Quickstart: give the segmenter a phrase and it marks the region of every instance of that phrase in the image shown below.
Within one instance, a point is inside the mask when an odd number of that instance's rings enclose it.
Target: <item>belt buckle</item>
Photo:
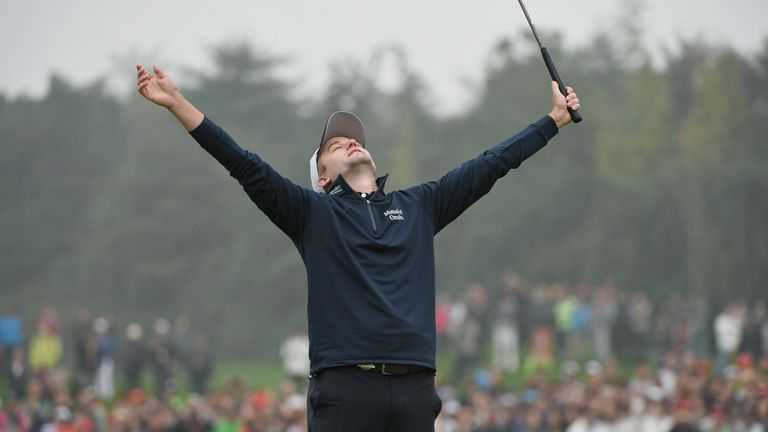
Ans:
[[[392,375],[391,373],[387,371],[387,364],[382,364],[381,367],[381,374],[384,375]]]

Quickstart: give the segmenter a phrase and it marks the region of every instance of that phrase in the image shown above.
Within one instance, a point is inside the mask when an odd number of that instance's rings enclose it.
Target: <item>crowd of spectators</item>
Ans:
[[[69,322],[62,323],[55,308],[45,307],[40,311],[33,334],[25,341],[22,318],[13,305],[5,305],[0,312],[0,425],[0,431],[119,430],[111,427],[113,414],[116,420],[126,410],[121,406],[128,396],[135,403],[140,400],[149,409],[154,401],[169,401],[172,395],[177,401],[180,388],[178,378],[186,376],[185,391],[206,396],[213,369],[213,357],[205,336],[191,331],[190,322],[182,316],[172,325],[167,319],[159,318],[151,326],[152,332],[148,336],[140,324],[133,322],[126,325],[120,348],[113,318],[108,314],[92,317],[87,311],[81,311]],[[140,419],[154,418],[153,414],[142,409]],[[65,368],[64,353],[73,358]],[[125,391],[118,393],[117,381]],[[72,330],[65,338],[66,327]],[[149,388],[150,396],[144,393]]]
[[[722,306],[712,306],[697,297],[673,294],[654,304],[643,292],[625,292],[608,279],[595,286],[587,284],[528,284],[513,272],[502,277],[502,288],[489,290],[475,282],[454,299],[440,294],[435,315],[441,371],[437,373],[437,391],[444,403],[435,427],[437,432],[492,432],[715,431],[768,432],[768,321],[764,302],[737,300]],[[32,335],[26,337],[19,312],[7,304],[0,311],[0,431],[202,431],[239,432],[306,431],[307,340],[304,334],[291,334],[279,350],[284,361],[285,379],[278,390],[255,388],[240,377],[231,377],[226,384],[212,389],[213,355],[205,336],[194,332],[188,319],[156,319],[147,330],[136,322],[125,325],[121,339],[110,314],[94,317],[83,311],[64,325],[72,330],[66,346],[62,341],[65,330],[54,308],[42,308]],[[67,367],[62,366],[65,352],[73,359]]]
[[[490,369],[477,369],[463,396],[451,385],[438,386],[444,407],[436,426],[438,432],[495,431],[642,432],[669,431],[729,431],[762,432],[768,429],[768,360],[756,366],[748,353],[740,356],[720,374],[713,373],[708,362],[697,358],[691,353],[680,355],[668,352],[662,365],[655,367],[646,361],[638,361],[624,372],[613,359],[603,364],[593,360],[583,365],[573,361],[566,361],[561,366],[558,379],[554,380],[540,372],[527,377],[518,387],[505,385],[502,375]]]
[[[758,361],[768,349],[768,319],[765,300],[748,303],[746,299],[736,299],[718,308],[708,305],[696,292],[688,295],[672,293],[655,305],[643,291],[631,292],[618,289],[613,281],[606,280],[596,286],[583,282],[573,286],[561,283],[545,284],[527,284],[516,273],[507,273],[502,279],[502,288],[492,297],[483,285],[473,282],[457,299],[439,298],[437,306],[437,331],[439,343],[458,352],[454,377],[462,379],[484,354],[482,347],[489,346],[491,366],[504,372],[516,372],[521,367],[526,376],[541,368],[552,369],[558,360],[595,361],[603,363],[616,358],[627,360],[642,356],[655,365],[662,363],[667,353],[689,353],[699,358],[715,358],[715,370],[720,373],[737,354],[747,353]]]
[[[768,319],[764,300],[749,303],[743,298],[713,309],[699,296],[674,293],[654,305],[645,293],[620,290],[610,279],[595,286],[582,282],[577,284],[527,284],[514,272],[502,277],[502,290],[492,297],[481,283],[472,283],[458,299],[440,298],[437,307],[438,345],[457,352],[450,383],[444,380],[438,388],[444,406],[436,425],[437,432],[490,431],[591,431],[732,431],[757,432],[768,431]]]

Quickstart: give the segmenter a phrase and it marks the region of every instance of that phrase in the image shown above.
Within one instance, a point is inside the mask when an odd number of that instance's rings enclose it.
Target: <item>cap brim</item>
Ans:
[[[338,111],[330,115],[327,121],[320,144],[319,153],[322,152],[322,145],[331,138],[338,137],[342,137],[353,138],[365,148],[365,131],[361,120],[355,115],[349,112],[343,111]]]

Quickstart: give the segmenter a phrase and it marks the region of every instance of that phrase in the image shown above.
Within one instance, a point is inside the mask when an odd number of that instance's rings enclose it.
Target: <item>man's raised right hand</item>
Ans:
[[[175,81],[158,66],[153,65],[154,76],[141,65],[136,65],[137,73],[137,88],[139,93],[147,99],[159,105],[169,109],[181,98]]]

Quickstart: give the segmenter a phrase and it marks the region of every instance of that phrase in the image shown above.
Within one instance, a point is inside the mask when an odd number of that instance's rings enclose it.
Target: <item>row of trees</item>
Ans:
[[[668,54],[662,67],[654,67],[639,43],[616,45],[608,34],[599,36],[580,49],[561,50],[557,35],[546,35],[552,53],[583,101],[584,123],[567,129],[521,169],[500,180],[495,189],[437,238],[439,289],[457,292],[473,279],[495,287],[501,274],[513,268],[531,280],[596,281],[610,276],[625,288],[644,290],[657,298],[673,290],[700,293],[713,302],[737,295],[752,298],[761,295],[768,278],[768,42],[761,51],[747,58],[731,48],[687,41]],[[165,113],[135,96],[122,100],[109,95],[102,80],[77,88],[56,74],[44,98],[0,97],[0,190],[4,203],[0,212],[2,250],[0,303],[14,301],[23,311],[36,311],[41,304],[58,304],[65,314],[82,307],[115,311],[118,319],[144,319],[186,313],[210,330],[219,348],[231,356],[256,354],[273,359],[278,340],[290,330],[304,328],[305,276],[295,248],[247,199],[233,180]],[[485,77],[477,86],[475,102],[460,114],[443,119],[432,112],[428,85],[410,66],[402,48],[383,48],[366,59],[349,59],[335,63],[325,93],[310,100],[293,92],[294,84],[276,73],[281,62],[247,43],[221,45],[210,50],[215,68],[178,77],[185,95],[247,147],[259,153],[284,175],[307,185],[306,164],[328,112],[341,108],[355,111],[366,122],[369,146],[382,173],[390,172],[389,190],[429,180],[514,133],[549,110],[549,80],[527,36],[499,42],[488,59]],[[385,91],[377,75],[385,60],[400,65],[399,87]]]

